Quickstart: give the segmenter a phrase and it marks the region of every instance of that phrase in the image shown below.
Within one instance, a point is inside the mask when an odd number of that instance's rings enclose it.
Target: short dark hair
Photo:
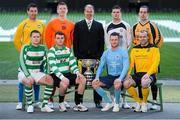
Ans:
[[[87,4],[86,6],[85,4],[84,10],[88,7],[92,7],[93,11],[94,10],[94,6],[91,4]]]
[[[118,38],[120,38],[120,34],[116,32],[114,32],[110,34],[110,38],[112,36],[118,36]]]
[[[56,37],[56,35],[61,35],[65,36],[63,32],[59,31],[57,32],[56,32],[54,37]]]
[[[68,7],[66,3],[63,1],[59,1],[57,7],[60,5],[64,5]]]
[[[141,33],[146,33],[149,38],[149,32],[146,30],[142,30],[138,33],[140,34]]]
[[[32,32],[31,30],[30,37],[31,37],[33,33],[39,33],[40,37],[41,35],[41,33],[37,30],[33,30]]]
[[[140,6],[139,10],[140,12],[140,8],[146,8],[148,13],[149,13],[149,7],[147,5],[144,5]]]
[[[28,3],[27,10],[28,12],[31,7],[35,7],[38,8],[38,6],[34,3],[30,3],[29,5]]]
[[[119,5],[115,5],[112,7],[112,11],[114,9],[120,9],[121,12],[121,7]]]

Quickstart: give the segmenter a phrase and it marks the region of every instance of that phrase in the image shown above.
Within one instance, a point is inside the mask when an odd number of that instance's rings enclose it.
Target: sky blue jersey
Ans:
[[[99,79],[100,75],[101,75],[104,68],[107,67],[108,73],[108,75],[119,76],[118,80],[119,78],[121,81],[124,80],[125,77],[128,71],[129,66],[129,62],[128,51],[126,49],[120,48],[119,48],[115,50],[113,50],[110,48],[111,49],[107,49],[103,54],[101,58],[100,62],[96,75],[96,79]]]

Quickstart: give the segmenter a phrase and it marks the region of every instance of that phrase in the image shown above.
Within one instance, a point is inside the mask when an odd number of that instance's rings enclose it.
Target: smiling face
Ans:
[[[37,7],[30,7],[28,11],[27,9],[27,13],[28,15],[30,20],[35,20],[37,16],[38,12],[38,11]]]
[[[94,9],[92,5],[88,5],[86,6],[85,7],[84,12],[85,18],[89,20],[93,19],[94,13]]]
[[[142,46],[144,46],[148,44],[148,38],[149,40],[148,35],[149,34],[145,31],[143,31],[139,33],[139,41]]]
[[[110,38],[111,49],[112,47],[113,49],[118,47],[119,45],[119,37],[116,35],[111,35]]]

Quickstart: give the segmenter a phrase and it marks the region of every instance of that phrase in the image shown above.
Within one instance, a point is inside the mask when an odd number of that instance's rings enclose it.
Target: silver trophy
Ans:
[[[82,59],[82,67],[83,67],[87,69],[84,73],[85,78],[86,76],[86,82],[87,80],[86,85],[92,85],[92,81],[93,81],[95,75],[95,71],[97,66],[98,61],[95,59]],[[94,68],[94,74],[91,70],[91,68]]]

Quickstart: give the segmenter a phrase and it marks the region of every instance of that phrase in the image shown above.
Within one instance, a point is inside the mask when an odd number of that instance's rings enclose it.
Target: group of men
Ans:
[[[19,71],[18,75],[19,83],[19,95],[18,100],[19,102],[15,109],[22,109],[22,103],[24,87],[25,85],[25,94],[28,107],[27,108],[28,113],[34,112],[34,107],[40,106],[39,97],[39,84],[45,85],[44,98],[41,104],[41,111],[46,112],[54,112],[53,97],[58,86],[59,90],[59,110],[63,112],[67,111],[67,107],[70,107],[68,103],[64,100],[66,91],[70,85],[75,85],[75,93],[74,100],[76,105],[72,108],[76,111],[88,111],[87,107],[83,105],[83,96],[86,84],[86,79],[83,75],[85,69],[83,69],[81,74],[77,64],[77,60],[82,59],[97,59],[101,61],[97,70],[95,78],[92,83],[92,87],[94,88],[94,100],[96,108],[101,108],[101,111],[107,111],[113,107],[112,112],[118,112],[121,93],[122,88],[124,87],[136,102],[135,111],[147,112],[147,100],[150,84],[153,95],[153,100],[156,101],[157,95],[156,76],[158,72],[159,60],[160,62],[159,48],[162,44],[163,38],[156,25],[148,20],[148,16],[149,10],[147,6],[140,7],[139,14],[140,21],[134,25],[132,31],[129,24],[122,20],[121,15],[121,8],[116,4],[112,9],[112,21],[106,25],[105,30],[100,22],[94,20],[94,9],[93,5],[89,4],[84,7],[84,11],[85,19],[80,21],[75,24],[66,18],[68,11],[67,5],[63,2],[58,2],[57,9],[58,17],[49,21],[46,27],[41,21],[37,19],[38,9],[35,3],[28,4],[27,11],[29,18],[23,21],[18,27],[14,37],[14,42],[15,46],[20,53],[19,64]],[[113,93],[111,90],[111,100],[104,91],[104,87],[113,88]],[[126,103],[124,95],[122,98],[122,107],[127,108],[131,107]],[[130,58],[130,64],[129,59],[128,51],[131,46],[131,42],[136,46],[131,49]],[[105,67],[107,71],[107,76],[101,76],[101,75]],[[32,98],[33,92],[32,87],[34,88],[35,95],[34,106]],[[102,97],[106,104],[103,108],[102,106]],[[137,93],[135,87],[138,87],[139,96]],[[155,109],[158,107],[154,105],[151,108]],[[134,68],[134,73],[131,77],[131,73]],[[108,50],[104,51],[105,44],[107,49]]]

